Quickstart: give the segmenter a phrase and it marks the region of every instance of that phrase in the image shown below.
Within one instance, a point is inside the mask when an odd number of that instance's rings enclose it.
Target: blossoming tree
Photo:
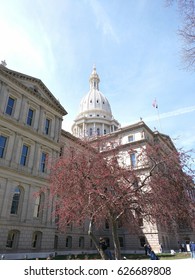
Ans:
[[[138,149],[136,157],[136,166],[132,166],[127,160],[132,152],[132,148],[124,149],[112,143],[106,144],[100,140],[91,146],[90,142],[65,148],[63,156],[53,162],[51,167],[50,186],[51,195],[56,198],[56,214],[59,218],[59,227],[64,229],[69,222],[78,223],[88,221],[89,223],[88,233],[92,239],[102,258],[105,259],[105,254],[99,247],[97,236],[95,234],[94,227],[102,227],[106,219],[110,222],[116,259],[121,259],[121,254],[117,226],[119,222],[130,231],[139,232],[139,225],[140,219],[152,223],[157,223],[161,225],[170,227],[172,225],[177,227],[179,221],[184,220],[188,225],[192,226],[192,219],[194,212],[195,199],[193,182],[194,176],[194,171],[188,166],[189,159],[187,154],[183,152],[179,152],[174,149],[167,148],[160,143],[147,143]]]

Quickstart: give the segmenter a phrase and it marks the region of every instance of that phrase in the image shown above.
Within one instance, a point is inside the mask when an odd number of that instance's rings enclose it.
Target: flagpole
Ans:
[[[162,128],[161,124],[159,111],[158,104],[156,98],[155,98],[152,104],[152,106],[156,109],[157,113],[157,117],[159,124],[160,129],[162,132]]]
[[[157,108],[158,119],[161,132],[162,132],[162,128],[161,124],[159,110],[157,106],[156,110]]]

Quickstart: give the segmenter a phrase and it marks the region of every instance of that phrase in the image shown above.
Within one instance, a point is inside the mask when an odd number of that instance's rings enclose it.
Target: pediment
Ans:
[[[11,70],[5,67],[2,68],[4,69],[1,68],[3,71],[7,73],[11,77],[26,88],[31,94],[35,95],[43,100],[47,103],[49,103],[56,108],[56,109],[61,111],[62,115],[66,115],[67,113],[66,111],[60,103],[55,97],[44,84],[41,80],[28,75],[23,74],[16,71]]]

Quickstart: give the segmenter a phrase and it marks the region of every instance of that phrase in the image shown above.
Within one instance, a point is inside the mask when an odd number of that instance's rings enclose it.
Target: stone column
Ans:
[[[5,111],[5,109],[7,97],[5,85],[3,82],[0,82],[0,113],[4,113]]]
[[[13,190],[15,186],[13,181],[7,179],[7,181],[5,187],[6,190],[5,190],[3,202],[2,208],[2,212],[1,214],[2,218],[4,218],[8,219],[9,215],[10,215],[12,199],[13,197]]]
[[[28,212],[29,204],[33,203],[32,202],[29,197],[29,189],[30,191],[29,185],[25,184],[25,187],[24,184],[22,185],[24,188],[24,192],[23,201],[21,209],[21,222],[26,222],[26,220],[28,216]]]
[[[102,135],[104,135],[104,123],[102,123]]]
[[[27,107],[27,98],[26,100],[25,96],[22,95],[22,99],[20,108],[18,109],[20,110],[18,120],[19,118],[19,122],[23,124],[26,124],[28,114]]]
[[[38,123],[38,132],[42,134],[43,134],[44,130],[45,117],[45,113],[43,107],[40,107],[40,111]]]
[[[85,137],[86,132],[85,134],[85,123],[83,121],[83,129],[82,127],[83,132],[82,134],[84,135],[81,135]]]

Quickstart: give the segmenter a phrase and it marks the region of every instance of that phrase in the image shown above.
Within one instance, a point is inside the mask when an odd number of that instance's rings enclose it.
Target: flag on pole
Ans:
[[[155,99],[152,104],[152,105],[154,108],[158,108],[158,105],[156,99]]]

